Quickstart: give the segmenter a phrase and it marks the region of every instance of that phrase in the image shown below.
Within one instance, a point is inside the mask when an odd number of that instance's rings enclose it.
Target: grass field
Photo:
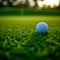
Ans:
[[[3,59],[10,60],[60,60],[60,16],[0,16],[0,60],[5,60]],[[35,29],[36,28],[36,24],[40,22],[45,22],[49,25],[49,29],[48,33],[44,34],[38,34]]]
[[[45,15],[56,16],[60,16],[60,9],[39,9],[41,10],[34,8],[30,9],[32,8],[25,8],[23,11],[23,15],[27,16],[27,15],[31,16],[29,15],[35,15],[33,16],[38,15]],[[19,8],[13,8],[9,7],[11,8],[0,8],[0,16],[9,16],[7,15],[12,16],[18,16],[22,15],[22,10]]]

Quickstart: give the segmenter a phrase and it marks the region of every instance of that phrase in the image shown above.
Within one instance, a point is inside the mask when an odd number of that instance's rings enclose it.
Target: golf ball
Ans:
[[[48,24],[44,22],[41,22],[36,25],[36,29],[37,33],[47,33],[48,31]]]

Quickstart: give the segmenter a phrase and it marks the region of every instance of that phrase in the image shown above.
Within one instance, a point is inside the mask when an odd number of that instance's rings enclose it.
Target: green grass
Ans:
[[[60,60],[60,16],[0,16],[0,60],[5,60],[3,59],[10,60]],[[37,23],[38,23],[40,22],[45,22],[49,25],[49,29],[48,33],[44,34],[38,34],[35,29]]]
[[[30,8],[25,8],[23,12],[23,15],[30,15],[28,16],[33,15],[46,15],[49,16],[47,15],[52,16],[60,16],[60,9],[42,9]],[[22,15],[22,10],[19,8],[10,8],[12,7],[8,8],[9,7],[5,8],[0,8],[0,16],[9,16],[7,15],[12,16],[17,16]]]

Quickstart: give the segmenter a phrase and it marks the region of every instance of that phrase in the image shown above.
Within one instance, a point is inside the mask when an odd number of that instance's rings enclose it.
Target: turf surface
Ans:
[[[5,60],[3,59],[10,60],[60,60],[60,16],[0,16],[0,60]],[[48,33],[44,34],[40,35],[42,34],[37,34],[36,30],[35,29],[37,23],[38,23],[41,22],[45,22],[49,25],[49,29]]]

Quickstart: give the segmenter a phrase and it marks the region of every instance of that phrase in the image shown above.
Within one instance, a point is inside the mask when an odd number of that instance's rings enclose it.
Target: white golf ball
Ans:
[[[37,33],[41,33],[42,34],[43,33],[47,33],[48,31],[48,24],[44,22],[41,22],[36,25],[36,29]]]

